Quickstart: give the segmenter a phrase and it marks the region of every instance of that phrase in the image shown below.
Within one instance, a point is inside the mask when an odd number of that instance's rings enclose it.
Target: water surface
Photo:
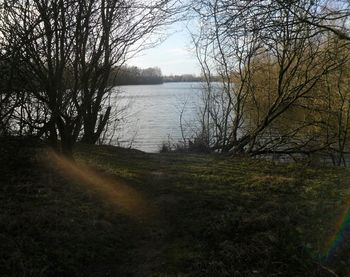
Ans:
[[[121,120],[119,122],[112,144],[135,148],[147,152],[158,152],[163,143],[175,143],[182,140],[180,124],[180,118],[181,110],[183,110],[182,125],[186,137],[189,137],[198,124],[198,111],[200,103],[202,83],[166,83],[159,85],[146,85],[122,86],[114,88],[114,100],[120,108],[127,106],[129,107],[120,115]]]

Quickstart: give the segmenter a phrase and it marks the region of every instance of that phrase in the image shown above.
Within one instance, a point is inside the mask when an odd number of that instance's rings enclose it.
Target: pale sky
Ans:
[[[193,51],[190,51],[191,45],[191,40],[190,35],[183,24],[177,24],[171,28],[168,33],[168,38],[159,45],[151,49],[145,50],[140,53],[135,57],[129,60],[127,64],[131,66],[136,66],[141,68],[158,67],[161,69],[163,75],[171,75],[191,74],[200,75],[200,68]]]

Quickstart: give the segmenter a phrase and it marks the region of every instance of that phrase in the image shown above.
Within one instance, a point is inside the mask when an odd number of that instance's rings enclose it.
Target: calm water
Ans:
[[[127,108],[119,114],[121,119],[118,123],[118,127],[113,139],[112,144],[134,148],[148,152],[157,152],[160,150],[162,143],[167,142],[175,143],[182,140],[180,124],[180,113],[183,108],[183,129],[187,138],[193,133],[195,126],[197,127],[198,111],[201,101],[201,83],[165,83],[161,85],[122,86],[114,88],[114,100],[120,109]]]

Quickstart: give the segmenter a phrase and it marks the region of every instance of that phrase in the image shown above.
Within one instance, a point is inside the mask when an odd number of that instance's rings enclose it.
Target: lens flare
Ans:
[[[52,151],[49,151],[48,157],[51,162],[53,162],[54,166],[60,173],[64,177],[96,193],[101,199],[110,203],[118,209],[118,211],[129,216],[145,219],[147,217],[152,217],[154,210],[147,203],[143,194],[139,192],[123,181],[119,180],[114,176],[107,176],[107,174],[99,172],[95,169],[89,166],[78,164]]]
[[[350,233],[350,200],[348,200],[347,204],[346,202],[346,207],[342,213],[339,217],[336,223],[336,227],[335,228],[336,232],[332,235],[327,244],[325,250],[323,254],[324,259],[327,260],[333,257],[338,248],[342,245],[343,242],[346,237],[349,237]]]

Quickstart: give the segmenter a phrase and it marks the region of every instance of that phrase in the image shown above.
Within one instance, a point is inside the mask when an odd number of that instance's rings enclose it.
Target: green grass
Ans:
[[[46,158],[46,148],[29,145],[21,148],[17,146],[2,148],[0,188],[0,275],[9,276],[334,276],[333,271],[340,276],[349,276],[350,236],[345,231],[341,244],[326,258],[329,241],[337,231],[337,220],[348,207],[350,195],[350,171],[342,168],[321,168],[292,164],[275,164],[271,162],[209,155],[168,153],[164,154],[150,154],[107,146],[93,146],[79,145],[75,151],[77,166],[83,166],[88,175],[90,167],[95,173],[124,184],[141,196],[149,212],[127,212],[96,186],[88,186],[65,174]]]

